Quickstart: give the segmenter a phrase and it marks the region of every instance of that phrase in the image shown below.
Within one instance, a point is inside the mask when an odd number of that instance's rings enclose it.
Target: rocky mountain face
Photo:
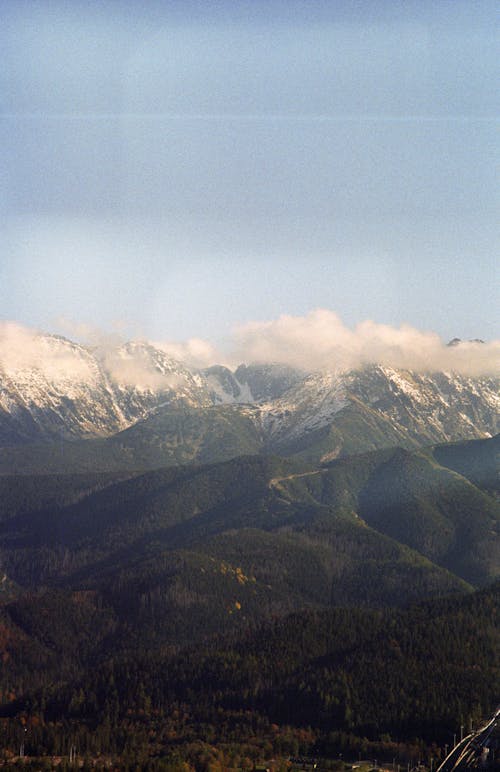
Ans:
[[[117,347],[91,350],[59,336],[37,335],[29,359],[22,357],[0,362],[0,443],[2,447],[58,440],[110,437],[139,424],[142,445],[151,436],[156,444],[185,448],[174,457],[183,461],[198,460],[197,451],[203,444],[202,460],[208,461],[206,437],[214,431],[231,437],[231,449],[224,457],[238,455],[238,428],[245,425],[245,453],[249,448],[288,455],[301,454],[323,462],[342,455],[393,445],[411,446],[493,436],[499,431],[500,398],[498,378],[476,378],[444,372],[423,374],[380,366],[368,366],[354,371],[307,373],[280,365],[241,365],[234,372],[220,365],[200,371],[191,370],[164,352],[144,342],[130,342]]]
[[[283,365],[275,364],[266,364],[240,365],[235,372],[235,378],[242,384],[247,386],[255,401],[266,401],[273,400],[279,397],[291,388],[303,380],[307,374],[297,369]]]
[[[314,460],[327,461],[340,455],[392,445],[415,447],[424,444],[493,436],[500,430],[500,384],[497,378],[474,378],[448,373],[421,374],[379,366],[370,366],[359,370],[337,373],[314,373],[304,377],[274,400],[269,400],[259,405],[259,418],[269,450],[287,455],[314,448]]]
[[[427,437],[430,442],[470,437],[487,436],[499,432],[500,398],[499,379],[483,377],[475,378],[448,373],[422,374],[378,366],[361,371],[350,373],[347,379],[347,389],[365,404],[382,413],[400,426],[413,438]]]
[[[28,358],[22,357],[9,361],[0,361],[0,444],[5,445],[48,440],[58,437],[69,439],[110,435],[125,428],[148,415],[161,405],[184,403],[199,407],[211,404],[212,399],[204,381],[161,351],[143,343],[131,342],[111,350],[90,350],[59,336],[39,335],[34,341],[36,352]]]

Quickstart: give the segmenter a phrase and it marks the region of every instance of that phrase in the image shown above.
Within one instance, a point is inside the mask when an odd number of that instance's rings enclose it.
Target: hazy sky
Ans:
[[[208,338],[220,344],[234,325],[275,318],[284,313],[301,316],[318,307],[333,310],[350,326],[368,319],[395,326],[405,323],[449,337],[498,337],[498,95],[496,2],[468,1],[294,0],[110,1],[0,0],[0,156],[0,316],[54,331],[60,316],[110,329],[121,323],[128,332],[158,339]]]

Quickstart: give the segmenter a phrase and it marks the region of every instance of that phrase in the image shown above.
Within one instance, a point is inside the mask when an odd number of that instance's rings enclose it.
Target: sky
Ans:
[[[385,330],[415,329],[442,337],[498,339],[498,92],[496,3],[483,1],[281,0],[156,1],[0,0],[0,318],[55,332],[76,332],[84,325],[165,341],[207,340],[222,349],[247,330],[266,330],[282,318],[298,319],[309,331],[321,308],[348,331],[371,321]],[[327,334],[340,329],[335,321]]]

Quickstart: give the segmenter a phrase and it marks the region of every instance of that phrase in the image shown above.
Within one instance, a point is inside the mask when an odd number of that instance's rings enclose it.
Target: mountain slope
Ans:
[[[499,431],[500,384],[497,378],[474,378],[448,373],[423,374],[379,366],[367,366],[356,370],[307,373],[275,364],[242,365],[234,372],[218,365],[202,371],[192,371],[157,348],[139,341],[91,350],[60,337],[35,334],[26,343],[26,352],[14,351],[0,363],[0,472],[6,473],[18,468],[28,471],[94,471],[156,467],[167,464],[217,461],[244,453],[268,452],[302,457],[316,463],[351,454],[397,445],[410,449],[436,443],[491,436]],[[87,437],[98,444],[86,445],[78,441]],[[26,453],[11,448],[26,445]]]
[[[0,527],[0,556],[7,576],[21,585],[32,587],[54,582],[76,588],[111,592],[114,604],[129,603],[140,585],[144,598],[158,599],[165,615],[179,615],[187,602],[191,623],[203,627],[199,619],[211,614],[212,624],[225,626],[230,605],[239,602],[242,618],[250,619],[253,615],[340,602],[376,606],[398,604],[486,583],[499,574],[500,510],[495,498],[455,472],[438,465],[430,455],[394,449],[339,459],[319,468],[277,458],[245,457],[212,466],[171,468],[132,476],[118,481],[111,476],[71,478],[57,501],[50,486],[37,479],[35,484],[48,491],[45,507],[13,504],[9,516]],[[244,577],[253,577],[252,584],[244,583],[244,599],[233,593],[240,588],[237,568]],[[212,593],[207,560],[212,562],[219,583]],[[153,583],[138,580],[143,576],[157,576]]]
[[[261,406],[262,418],[268,448],[283,455],[299,454],[317,462],[374,449],[396,445],[411,448],[459,439],[487,437],[497,433],[500,427],[500,384],[496,378],[470,378],[442,373],[423,374],[377,366],[371,366],[345,373],[312,374],[293,386],[277,400]]]
[[[441,464],[450,468],[466,477],[472,482],[498,497],[500,493],[500,433],[494,437],[480,441],[470,441],[436,446],[433,451],[434,458]]]
[[[3,445],[109,435],[126,427],[165,404],[184,404],[202,407],[212,403],[209,393],[203,381],[163,352],[145,343],[131,342],[109,350],[91,350],[59,336],[34,334],[27,353],[20,352],[6,360],[0,361],[0,441]]]

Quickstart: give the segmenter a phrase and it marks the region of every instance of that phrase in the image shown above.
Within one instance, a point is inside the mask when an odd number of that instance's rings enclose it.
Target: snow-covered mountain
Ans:
[[[379,366],[349,373],[346,379],[346,387],[351,394],[362,401],[365,405],[382,413],[394,423],[404,428],[410,438],[428,437],[430,442],[452,441],[459,438],[470,438],[490,436],[500,431],[500,379],[492,377],[472,377],[445,372],[425,374]]]
[[[135,341],[118,346],[90,349],[59,336],[37,334],[30,342],[29,352],[13,352],[0,361],[0,446],[65,439],[113,436],[146,418],[152,427],[155,415],[165,415],[165,411],[187,409],[191,428],[198,410],[230,408],[224,420],[234,422],[239,415],[251,418],[263,450],[290,454],[314,448],[315,457],[327,460],[340,454],[400,443],[409,447],[423,444],[491,436],[499,431],[500,398],[498,378],[476,378],[444,372],[423,374],[381,366],[371,366],[344,372],[305,373],[282,365],[242,365],[234,372],[220,365],[196,372],[148,343]],[[176,442],[189,442],[189,432],[182,432]]]
[[[205,381],[163,352],[144,343],[132,342],[113,348],[91,350],[60,336],[39,334],[30,343],[29,355],[21,351],[0,361],[0,444],[4,445],[46,440],[59,436],[70,438],[105,436],[121,430],[149,414],[161,405],[181,403],[199,407],[212,403]]]
[[[273,451],[288,454],[316,446],[318,459],[325,461],[342,454],[397,444],[409,447],[435,443],[492,436],[500,431],[500,379],[484,377],[475,378],[449,373],[422,374],[380,366],[368,366],[361,369],[337,373],[313,373],[298,382],[279,397],[260,406],[260,417],[268,445]]]

